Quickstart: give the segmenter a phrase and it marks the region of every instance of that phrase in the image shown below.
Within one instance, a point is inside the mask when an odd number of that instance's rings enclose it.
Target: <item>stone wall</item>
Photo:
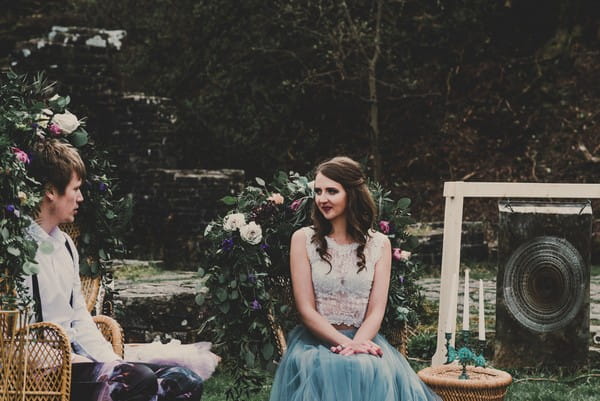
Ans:
[[[72,100],[71,111],[79,116],[85,116],[87,129],[98,146],[108,151],[109,157],[116,166],[115,175],[119,178],[118,195],[132,194],[134,205],[131,229],[126,235],[126,245],[134,258],[162,258],[171,263],[196,261],[201,243],[203,230],[207,223],[224,210],[219,199],[240,190],[244,180],[244,172],[240,170],[209,171],[205,170],[177,170],[181,155],[176,139],[176,111],[171,99],[126,91],[127,84],[122,79],[117,53],[127,49],[126,31],[79,27],[67,27],[53,26],[47,35],[18,42],[11,63],[18,72],[32,73],[44,70],[50,81],[57,81],[57,93],[70,95]]]
[[[146,257],[164,259],[167,265],[198,259],[198,254],[202,247],[202,235],[206,226],[215,216],[226,212],[225,205],[219,200],[225,196],[239,192],[242,188],[245,176],[243,170],[190,170],[152,169],[141,174],[135,189],[135,214],[138,218],[133,223],[141,251],[146,250]]]
[[[159,337],[162,341],[175,338],[185,343],[207,340],[207,338],[199,338],[198,331],[206,317],[206,311],[194,302],[196,282],[195,278],[196,274],[191,272],[164,272],[127,280],[119,279],[115,281],[116,294],[114,298],[115,317],[124,329],[126,343],[148,343]]]

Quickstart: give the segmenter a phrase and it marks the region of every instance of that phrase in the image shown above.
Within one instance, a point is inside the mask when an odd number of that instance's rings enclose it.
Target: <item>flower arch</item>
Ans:
[[[85,200],[76,219],[81,231],[78,249],[81,256],[80,271],[84,274],[105,276],[110,269],[111,258],[123,250],[120,234],[131,204],[130,199],[116,199],[113,192],[116,182],[112,175],[114,166],[110,162],[106,153],[96,148],[85,128],[85,119],[79,118],[69,110],[71,102],[70,96],[61,96],[55,92],[55,83],[48,82],[41,73],[31,78],[25,75],[19,75],[11,71],[0,76],[0,181],[0,308],[25,308],[30,302],[23,287],[23,277],[37,272],[38,267],[34,260],[37,249],[37,244],[24,234],[24,230],[28,227],[42,196],[41,184],[28,175],[28,167],[32,146],[38,141],[54,138],[71,144],[78,149],[86,165],[88,175],[82,187]]]

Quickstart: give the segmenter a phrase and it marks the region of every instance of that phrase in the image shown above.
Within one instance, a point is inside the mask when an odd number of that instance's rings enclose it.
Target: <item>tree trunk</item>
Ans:
[[[373,159],[374,177],[379,182],[382,177],[382,163],[379,140],[380,136],[379,119],[379,110],[377,88],[377,65],[380,53],[381,20],[382,12],[383,0],[378,0],[377,5],[373,55],[369,61],[368,72],[369,103],[369,120],[370,134],[371,154]]]

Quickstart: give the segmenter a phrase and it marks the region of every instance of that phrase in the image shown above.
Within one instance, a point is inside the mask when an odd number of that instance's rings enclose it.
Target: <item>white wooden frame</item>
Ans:
[[[464,198],[470,197],[501,198],[583,198],[587,199],[600,198],[600,184],[528,183],[467,182],[466,182],[459,181],[455,182],[444,182],[445,209],[441,275],[441,287],[439,301],[439,309],[436,351],[432,359],[432,366],[442,365],[446,359],[446,352],[444,331],[450,310],[452,332],[455,333],[457,304],[451,305],[451,282],[453,275],[459,273],[461,241],[463,206]]]

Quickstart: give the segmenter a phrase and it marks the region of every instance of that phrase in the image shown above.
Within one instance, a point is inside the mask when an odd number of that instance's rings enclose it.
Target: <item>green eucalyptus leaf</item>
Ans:
[[[244,356],[246,364],[249,368],[253,368],[255,364],[255,357],[254,355],[250,350],[246,351]]]
[[[53,252],[54,251],[54,247],[53,244],[48,241],[43,241],[39,246],[40,251],[45,254],[49,254]]]
[[[201,306],[203,305],[205,301],[205,297],[201,294],[197,294],[195,298],[195,300],[196,304]]]
[[[402,199],[398,200],[396,207],[399,209],[405,210],[406,209],[411,205],[411,199],[409,198],[400,198]]]
[[[229,312],[230,308],[230,304],[226,302],[219,305],[219,310],[220,308],[221,312],[225,314]]]
[[[268,342],[264,344],[261,351],[264,359],[266,360],[270,360],[273,357],[274,349],[273,345],[269,342]]]
[[[10,246],[7,247],[7,252],[12,255],[15,256],[19,256],[21,255],[21,251],[17,248]]]
[[[23,265],[22,269],[24,274],[29,275],[37,274],[38,273],[40,268],[39,264],[30,262],[31,261],[26,261]]]
[[[226,290],[222,288],[219,288],[216,293],[216,296],[219,301],[222,302],[226,301],[228,297],[228,294]]]
[[[78,130],[74,132],[69,136],[69,140],[72,145],[79,148],[87,144],[88,142],[88,134],[81,128],[78,129]]]
[[[105,249],[99,249],[98,252],[99,257],[103,260],[107,260],[108,258],[108,257],[105,251],[103,250]]]
[[[255,180],[259,186],[264,187],[265,187],[266,183],[265,182],[262,178],[258,177],[256,177]]]
[[[232,196],[226,196],[220,199],[226,205],[231,206],[236,204],[237,200],[237,198]]]

